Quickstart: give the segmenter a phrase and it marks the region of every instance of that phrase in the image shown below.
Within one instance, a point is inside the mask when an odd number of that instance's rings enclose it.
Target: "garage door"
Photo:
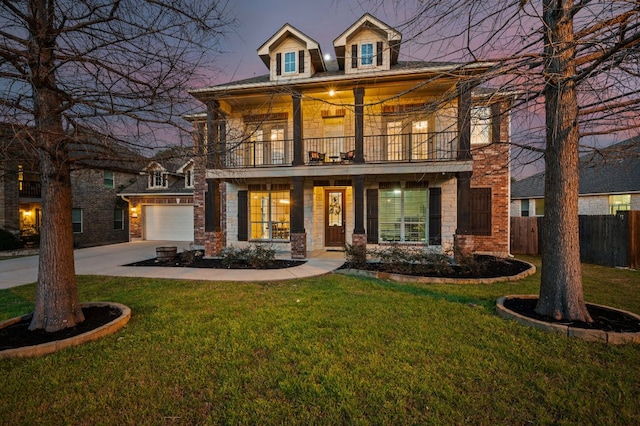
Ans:
[[[151,205],[143,207],[144,229],[144,239],[149,240],[194,241],[194,235],[193,206],[175,205],[168,206],[166,205]]]

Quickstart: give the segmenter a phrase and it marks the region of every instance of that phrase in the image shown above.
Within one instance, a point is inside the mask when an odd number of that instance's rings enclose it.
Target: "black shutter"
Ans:
[[[352,62],[351,67],[355,69],[356,68],[358,67],[358,46],[357,44],[353,44],[352,47],[352,52],[351,56]]]
[[[378,189],[367,189],[366,213],[367,219],[367,227],[366,231],[367,237],[367,243],[376,244],[378,243]]]
[[[429,191],[429,206],[428,241],[429,245],[441,245],[441,225],[442,221],[441,202],[441,188],[431,188]]]
[[[276,56],[276,75],[280,76],[282,73],[282,55],[281,53],[277,53]]]
[[[471,230],[473,235],[491,235],[491,188],[471,188],[470,196],[471,212]]]
[[[248,241],[248,191],[238,191],[238,235],[237,234],[238,241]]]
[[[299,73],[304,73],[305,69],[305,54],[304,50],[299,50],[298,55],[299,69]]]
[[[377,65],[380,66],[383,64],[383,43],[381,42],[377,42],[376,47],[376,57]]]

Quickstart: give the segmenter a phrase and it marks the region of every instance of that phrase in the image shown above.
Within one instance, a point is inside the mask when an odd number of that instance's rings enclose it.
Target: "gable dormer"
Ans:
[[[270,81],[286,80],[311,77],[317,72],[325,71],[326,69],[322,53],[319,44],[314,40],[295,28],[289,24],[286,24],[258,49],[258,54],[270,71]]]
[[[194,188],[194,169],[195,163],[193,159],[191,159],[178,169],[177,173],[184,176],[184,184],[185,188]]]
[[[168,172],[159,162],[153,161],[146,166],[142,171],[148,175],[147,188],[152,189],[168,188]]]
[[[333,41],[339,68],[347,74],[383,70],[389,70],[391,66],[397,63],[402,34],[388,25],[367,13]]]

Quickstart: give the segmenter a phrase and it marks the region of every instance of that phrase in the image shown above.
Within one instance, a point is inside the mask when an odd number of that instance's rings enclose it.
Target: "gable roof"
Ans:
[[[365,13],[362,17],[336,38],[333,43],[340,70],[345,68],[345,51],[348,39],[354,34],[362,28],[366,28],[381,34],[387,38],[391,52],[391,65],[396,64],[398,60],[399,51],[402,38],[402,34],[387,24],[376,18],[369,13]]]
[[[282,27],[257,50],[260,57],[268,69],[270,66],[270,55],[272,50],[288,37],[293,37],[297,39],[305,45],[311,56],[311,61],[316,71],[325,71],[326,67],[319,43],[294,27],[287,23]]]
[[[638,136],[621,142],[580,157],[579,195],[594,194],[633,193],[640,192],[640,136]],[[544,173],[542,172],[513,183],[511,189],[511,199],[540,198],[544,196]]]

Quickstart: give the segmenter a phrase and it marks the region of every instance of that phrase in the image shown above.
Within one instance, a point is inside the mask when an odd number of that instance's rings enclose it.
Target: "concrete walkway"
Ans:
[[[169,267],[135,267],[123,265],[156,257],[155,248],[161,246],[178,246],[178,253],[189,249],[189,242],[161,241],[137,241],[75,250],[75,267],[77,275],[99,275],[133,277],[180,279],[219,281],[242,281],[247,282],[284,280],[315,276],[327,273],[341,266],[345,259],[343,252],[309,252],[307,262],[300,266],[282,269],[264,270],[240,270]],[[0,259],[0,290],[38,281],[38,255],[22,257]],[[277,257],[287,258],[288,253]]]

